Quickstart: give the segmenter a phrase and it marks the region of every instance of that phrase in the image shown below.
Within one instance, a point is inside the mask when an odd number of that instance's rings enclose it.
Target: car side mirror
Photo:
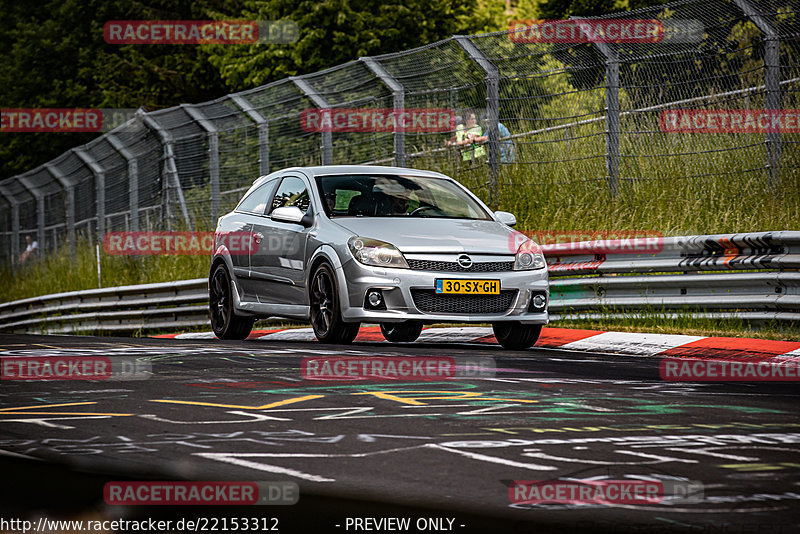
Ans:
[[[271,219],[280,222],[299,224],[308,227],[313,221],[313,217],[309,214],[305,213],[295,206],[287,206],[285,207],[278,207],[273,210],[270,215]]]
[[[495,211],[494,214],[496,220],[508,226],[515,226],[517,222],[516,217],[511,213],[503,211]]]

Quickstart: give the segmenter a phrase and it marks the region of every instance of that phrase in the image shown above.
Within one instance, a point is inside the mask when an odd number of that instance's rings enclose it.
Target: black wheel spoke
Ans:
[[[322,264],[312,276],[309,291],[310,318],[316,337],[323,343],[351,343],[358,333],[358,323],[347,323],[343,321],[337,297],[337,287],[332,268],[327,264]]]
[[[319,277],[320,285],[320,291],[326,298],[328,295],[327,278],[324,273],[320,273]]]
[[[330,286],[327,274],[323,271],[319,271],[314,278],[311,291],[311,305],[312,323],[320,335],[327,335],[331,327],[332,321],[332,312],[331,308],[332,304],[329,290]]]
[[[214,275],[211,291],[210,300],[212,317],[219,328],[225,329],[229,316],[228,310],[229,288],[224,272],[221,270]]]

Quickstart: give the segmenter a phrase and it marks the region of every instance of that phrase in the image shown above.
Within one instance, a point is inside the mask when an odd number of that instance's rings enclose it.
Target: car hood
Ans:
[[[335,219],[336,223],[357,235],[391,243],[404,253],[455,253],[514,254],[516,250],[514,236],[516,232],[509,227],[497,221],[425,218],[405,218],[391,217],[387,218],[367,217],[342,217]]]

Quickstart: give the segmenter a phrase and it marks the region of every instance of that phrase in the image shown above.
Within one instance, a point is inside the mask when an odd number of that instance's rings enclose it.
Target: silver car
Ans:
[[[285,169],[257,179],[235,209],[219,219],[209,279],[210,313],[214,333],[222,339],[242,339],[248,336],[256,319],[276,316],[311,322],[317,339],[329,343],[352,343],[362,322],[379,323],[384,337],[391,342],[414,342],[426,323],[491,323],[498,342],[509,350],[533,346],[548,318],[547,306],[549,295],[546,262],[537,244],[511,228],[517,221],[511,213],[491,210],[460,183],[440,173],[403,168],[371,166],[322,166]]]

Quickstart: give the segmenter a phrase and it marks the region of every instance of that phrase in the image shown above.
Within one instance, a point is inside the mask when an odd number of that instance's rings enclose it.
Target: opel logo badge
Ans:
[[[460,267],[464,269],[468,269],[472,266],[473,262],[471,258],[467,255],[463,254],[458,257],[457,261]]]

